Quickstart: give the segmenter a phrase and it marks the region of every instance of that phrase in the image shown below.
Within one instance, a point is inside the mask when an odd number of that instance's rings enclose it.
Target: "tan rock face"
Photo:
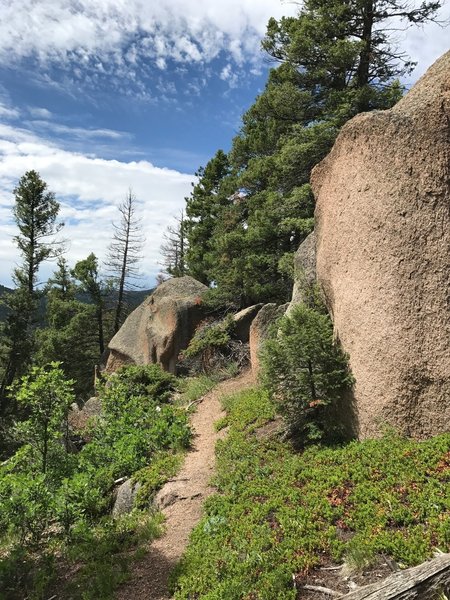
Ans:
[[[263,344],[269,337],[273,324],[281,317],[285,314],[289,304],[279,306],[274,303],[270,303],[263,306],[251,323],[249,336],[250,358],[253,377],[256,379],[260,371],[260,366],[259,353]]]
[[[178,356],[181,350],[186,348],[197,326],[203,317],[202,297],[208,288],[191,277],[172,278],[163,283],[137,308],[129,316],[121,328],[109,343],[110,354],[106,368],[106,372],[113,372],[125,364],[135,364],[142,365],[155,363],[159,364],[167,371],[175,373]]]
[[[327,158],[314,169],[312,183],[316,199],[317,276],[332,315],[336,332],[350,358],[351,368],[356,379],[355,396],[361,437],[368,437],[379,433],[384,424],[390,424],[407,434],[421,437],[448,430],[450,425],[450,51],[436,62],[402,101],[389,111],[359,115],[346,124]]]
[[[314,292],[314,287],[316,283],[316,240],[315,233],[313,230],[299,247],[295,255],[294,264],[294,283],[291,303],[290,303],[286,313],[289,317],[294,306],[298,304],[308,304]]]
[[[244,343],[248,343],[249,341],[250,330],[251,324],[254,319],[260,310],[264,305],[261,303],[246,308],[233,315],[234,325],[234,334],[236,338]]]

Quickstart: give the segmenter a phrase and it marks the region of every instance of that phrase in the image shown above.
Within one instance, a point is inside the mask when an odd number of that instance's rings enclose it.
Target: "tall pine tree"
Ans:
[[[311,170],[330,150],[341,126],[360,111],[391,108],[400,98],[403,92],[397,78],[411,71],[413,65],[391,39],[392,19],[407,27],[435,19],[440,2],[415,3],[397,0],[305,0],[297,16],[270,21],[262,45],[271,58],[281,64],[270,71],[266,88],[243,117],[242,127],[227,158],[228,168],[226,177],[220,178],[212,194],[201,194],[195,188],[188,202],[187,214],[195,233],[199,221],[208,223],[207,234],[201,237],[190,236],[190,256],[204,262],[207,282],[215,282],[222,296],[240,306],[264,300],[282,302],[289,299],[292,283],[289,273],[295,250],[313,227],[314,201],[309,184]],[[190,213],[190,205],[195,205],[195,212]]]
[[[55,236],[64,224],[57,222],[59,206],[54,194],[36,171],[25,172],[14,190],[15,202],[13,209],[13,216],[19,231],[18,235],[14,238],[22,257],[22,266],[14,270],[13,279],[15,286],[14,293],[7,296],[9,314],[3,332],[3,343],[5,348],[1,368],[0,397],[0,415],[5,415],[10,405],[8,388],[17,376],[23,374],[31,359],[34,340],[34,322],[38,298],[36,287],[38,270],[43,261],[60,255],[64,249],[64,243],[56,240]]]

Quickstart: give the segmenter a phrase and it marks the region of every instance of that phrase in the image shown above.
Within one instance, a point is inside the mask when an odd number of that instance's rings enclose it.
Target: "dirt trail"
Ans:
[[[134,566],[130,582],[120,588],[116,600],[169,600],[168,579],[171,571],[180,559],[186,547],[190,533],[202,516],[202,506],[205,499],[215,491],[209,484],[214,471],[215,463],[215,444],[222,434],[214,432],[214,424],[223,414],[220,402],[222,396],[251,386],[254,382],[250,370],[236,378],[222,382],[206,395],[200,402],[192,419],[194,434],[193,446],[186,456],[184,465],[177,477],[167,483],[158,494],[157,500],[166,518],[166,533],[152,543],[145,558]]]

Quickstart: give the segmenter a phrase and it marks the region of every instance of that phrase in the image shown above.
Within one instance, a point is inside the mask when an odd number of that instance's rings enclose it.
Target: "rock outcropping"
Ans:
[[[233,315],[234,327],[234,334],[237,339],[244,343],[248,343],[250,334],[250,328],[253,321],[262,307],[264,307],[262,303],[245,308]]]
[[[286,313],[289,317],[293,306],[300,304],[309,304],[311,297],[314,293],[314,289],[316,284],[316,238],[314,230],[306,238],[299,247],[295,255],[294,262],[294,284],[292,298],[291,302]]]
[[[316,198],[317,276],[333,318],[336,333],[349,356],[351,368],[356,380],[354,391],[361,438],[377,435],[385,424],[390,424],[406,434],[420,437],[448,430],[450,425],[450,127],[450,51],[436,62],[407,95],[392,110],[358,115],[344,126],[330,154],[313,170],[312,183]]]
[[[269,337],[274,323],[285,314],[289,304],[279,305],[274,303],[270,303],[263,306],[251,323],[249,336],[250,356],[251,365],[253,376],[257,378],[260,371],[260,364],[259,353],[263,344]]]
[[[189,276],[166,280],[137,308],[130,315],[109,344],[110,352],[106,368],[106,372],[113,372],[125,364],[135,364],[142,365],[154,363],[159,364],[167,371],[175,373],[178,356],[181,350],[185,349],[189,343],[197,326],[204,316],[202,297],[208,288]]]

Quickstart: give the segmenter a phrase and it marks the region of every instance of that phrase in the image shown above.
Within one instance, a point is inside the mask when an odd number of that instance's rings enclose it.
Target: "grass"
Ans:
[[[188,405],[198,400],[216,386],[220,378],[216,375],[201,375],[193,377],[181,378],[178,380],[181,394],[180,395],[179,402],[184,405]]]
[[[193,533],[186,554],[173,576],[175,599],[234,600],[238,598],[253,600],[294,599],[293,577],[299,586],[319,565],[340,564],[346,559],[356,570],[368,566],[380,555],[389,556],[402,566],[414,565],[431,556],[435,547],[447,552],[450,548],[450,433],[419,443],[389,433],[383,439],[353,442],[341,447],[312,447],[300,454],[279,438],[255,436],[256,429],[274,418],[275,410],[265,393],[257,390],[249,390],[225,399],[229,437],[218,442],[217,451],[218,474],[214,480],[219,492],[206,501],[204,517]]]

